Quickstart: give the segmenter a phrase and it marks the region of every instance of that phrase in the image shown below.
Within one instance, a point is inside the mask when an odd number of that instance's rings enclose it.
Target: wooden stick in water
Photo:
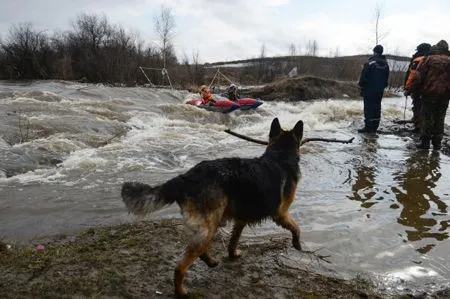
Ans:
[[[263,141],[251,138],[232,131],[228,129],[226,129],[225,132],[232,135],[245,140],[259,144],[264,145],[268,145],[268,143],[267,141]]]
[[[351,138],[347,140],[343,140],[334,138],[331,139],[327,138],[306,138],[302,139],[301,144],[299,145],[303,145],[305,143],[313,141],[320,141],[329,142],[346,143],[344,144],[352,143],[352,142],[354,139],[354,137]]]
[[[308,142],[315,141],[333,142],[344,143],[346,144],[351,143],[354,139],[354,137],[351,138],[347,140],[343,140],[332,138],[334,139],[322,138],[306,138],[302,140],[300,145],[302,145]],[[268,145],[268,142],[252,138],[232,131],[230,129],[226,129],[225,132],[232,135],[245,140],[259,144],[264,145]]]

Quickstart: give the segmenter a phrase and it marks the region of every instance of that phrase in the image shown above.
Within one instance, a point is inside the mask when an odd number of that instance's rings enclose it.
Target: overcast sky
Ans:
[[[329,56],[338,50],[340,55],[368,54],[374,45],[375,9],[378,3],[381,7],[380,31],[387,34],[381,43],[385,46],[385,52],[410,56],[419,43],[426,42],[434,44],[441,39],[450,40],[450,0],[405,0],[387,1],[365,0],[319,0],[305,1],[295,0],[109,0],[0,0],[0,37],[5,38],[11,25],[30,21],[37,29],[58,30],[66,30],[71,28],[71,23],[80,12],[105,14],[111,23],[121,25],[127,29],[139,32],[142,39],[150,43],[157,43],[154,27],[154,18],[163,5],[171,9],[176,23],[176,35],[173,42],[179,59],[186,53],[190,58],[197,51],[202,62],[228,61],[258,57],[261,51],[261,46],[265,44],[266,56],[289,55],[289,44],[294,44],[298,53],[303,53],[309,41],[316,40],[318,44],[318,55]]]

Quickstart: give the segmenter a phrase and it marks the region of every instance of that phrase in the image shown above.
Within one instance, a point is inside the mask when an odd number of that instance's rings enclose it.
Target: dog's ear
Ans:
[[[301,120],[299,121],[298,121],[293,129],[294,130],[292,130],[299,140],[301,140],[303,136],[303,121]]]
[[[278,118],[274,118],[272,122],[269,135],[269,139],[271,139],[279,135],[282,131]]]

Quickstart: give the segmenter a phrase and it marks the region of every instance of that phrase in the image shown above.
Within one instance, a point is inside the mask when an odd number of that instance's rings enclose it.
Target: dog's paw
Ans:
[[[212,259],[212,258],[206,263],[208,267],[213,268],[219,265],[219,261],[215,260],[217,259]]]
[[[293,243],[293,247],[298,250],[301,251],[302,251],[301,245],[299,240],[295,240],[294,238]]]
[[[214,267],[215,267],[220,263],[216,259],[211,257],[209,254],[205,253],[200,256],[200,259],[204,261],[207,266],[211,268]]]
[[[187,290],[183,287],[181,288],[176,290],[175,293],[175,298],[181,299],[182,298],[187,298],[189,297],[188,294]]]
[[[235,259],[241,257],[242,253],[241,254],[241,250],[237,249],[235,249],[234,252],[230,252],[229,254],[229,258],[231,259]]]

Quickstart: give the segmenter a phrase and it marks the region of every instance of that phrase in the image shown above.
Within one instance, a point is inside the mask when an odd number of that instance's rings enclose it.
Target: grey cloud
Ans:
[[[58,29],[67,29],[71,27],[71,20],[74,20],[79,13],[83,12],[104,13],[107,15],[110,9],[116,9],[117,7],[133,5],[145,1],[133,0],[129,1],[111,0],[98,0],[94,1],[90,0],[65,1],[51,0],[44,0],[40,1],[32,0],[22,0],[6,1],[4,0],[0,12],[0,34],[5,35],[9,27],[13,24],[26,22],[30,22],[37,27],[41,29],[57,30]]]

